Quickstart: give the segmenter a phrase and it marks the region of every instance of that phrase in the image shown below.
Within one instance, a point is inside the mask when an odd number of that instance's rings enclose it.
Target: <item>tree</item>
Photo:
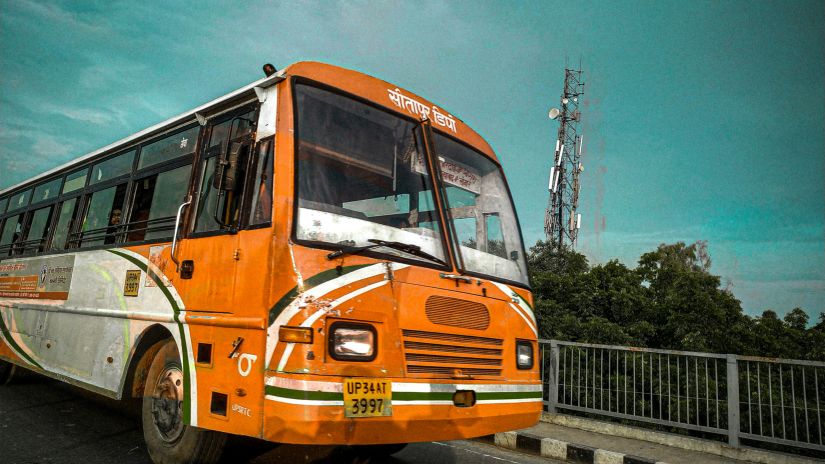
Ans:
[[[739,336],[747,332],[747,318],[742,312],[740,302],[728,291],[720,288],[721,278],[709,273],[710,259],[706,242],[699,242],[689,245],[680,242],[670,245],[662,244],[653,252],[646,253],[640,258],[638,270],[649,288],[655,323],[659,329],[653,342],[656,346],[686,350],[724,352],[740,352],[744,347]]]
[[[542,337],[581,342],[642,346],[671,349],[819,360],[825,359],[825,313],[821,314],[818,323],[813,328],[807,328],[809,317],[802,308],[794,308],[782,320],[770,309],[756,319],[743,314],[740,302],[729,289],[720,287],[721,278],[710,273],[711,260],[707,242],[700,241],[689,245],[682,242],[659,245],[656,250],[642,255],[636,268],[632,269],[615,260],[591,267],[585,256],[565,247],[559,249],[551,242],[539,242],[531,249],[528,257],[535,300],[535,307]]]
[[[805,331],[808,323],[809,317],[805,311],[798,307],[787,313],[784,319],[785,323],[792,329]]]
[[[586,279],[589,267],[584,256],[568,248],[557,249],[551,242],[539,242],[530,251],[528,261],[531,271],[532,283],[537,317],[540,321],[541,337],[565,340],[581,340],[581,318],[589,316],[590,305]]]
[[[640,345],[640,341],[631,336],[611,314],[603,309],[607,300],[616,301],[616,313],[627,313],[632,302],[621,298],[622,292],[613,288],[612,282],[616,280],[616,286],[620,286],[621,279],[606,278],[600,283],[599,278],[602,270],[591,271],[585,256],[566,247],[559,249],[550,242],[538,242],[531,250],[529,258],[537,315],[540,320],[541,334],[543,338],[599,343],[633,344]],[[608,266],[608,270],[627,269],[616,261]],[[638,278],[629,278],[628,282],[640,282]]]
[[[817,324],[807,331],[807,349],[805,359],[812,360],[825,360],[825,312],[819,314],[819,321]]]

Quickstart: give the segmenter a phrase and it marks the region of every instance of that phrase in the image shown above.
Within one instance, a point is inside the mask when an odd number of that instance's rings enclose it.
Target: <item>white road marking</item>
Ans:
[[[433,444],[435,444],[452,448],[459,449],[463,451],[489,458],[504,462],[515,464],[524,464],[519,462],[491,455],[477,451],[467,448],[457,446],[446,443],[440,442],[435,442],[434,440]]]

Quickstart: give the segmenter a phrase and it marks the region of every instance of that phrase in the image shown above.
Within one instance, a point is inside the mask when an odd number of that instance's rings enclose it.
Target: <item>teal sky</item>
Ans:
[[[269,60],[279,68],[300,60],[318,60],[359,70],[402,86],[440,104],[481,133],[497,152],[508,175],[528,246],[542,238],[547,179],[558,124],[546,118],[547,109],[558,104],[566,59],[583,65],[587,83],[583,117],[585,170],[580,205],[583,221],[578,247],[595,263],[616,257],[633,267],[641,254],[663,242],[708,240],[715,273],[720,274],[751,315],[770,308],[782,314],[799,305],[815,316],[825,309],[825,5],[822,1],[632,2],[429,2],[191,2],[41,2],[0,0],[0,189],[9,186],[262,77],[260,66]]]

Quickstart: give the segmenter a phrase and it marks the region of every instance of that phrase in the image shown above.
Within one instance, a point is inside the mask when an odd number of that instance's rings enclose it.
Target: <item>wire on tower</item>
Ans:
[[[559,249],[565,246],[574,247],[581,224],[581,215],[578,211],[578,200],[580,188],[580,174],[583,170],[581,159],[583,135],[579,133],[578,125],[581,119],[581,114],[579,110],[580,99],[584,92],[584,83],[581,69],[576,70],[565,68],[564,89],[560,102],[560,109],[552,108],[549,112],[550,119],[559,119],[559,129],[554,151],[553,164],[550,169],[549,184],[550,195],[545,216],[545,231],[547,239]]]

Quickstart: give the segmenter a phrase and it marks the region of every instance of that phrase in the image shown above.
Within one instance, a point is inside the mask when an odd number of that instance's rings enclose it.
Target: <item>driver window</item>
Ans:
[[[239,224],[244,183],[254,128],[255,110],[231,116],[211,126],[201,166],[198,202],[194,229],[195,233],[238,228]],[[222,161],[229,161],[229,151],[237,148],[237,158],[233,160],[236,170],[233,175],[235,179],[234,188],[229,190],[217,188],[222,185],[226,188],[225,179],[221,181],[221,171],[219,167]]]

